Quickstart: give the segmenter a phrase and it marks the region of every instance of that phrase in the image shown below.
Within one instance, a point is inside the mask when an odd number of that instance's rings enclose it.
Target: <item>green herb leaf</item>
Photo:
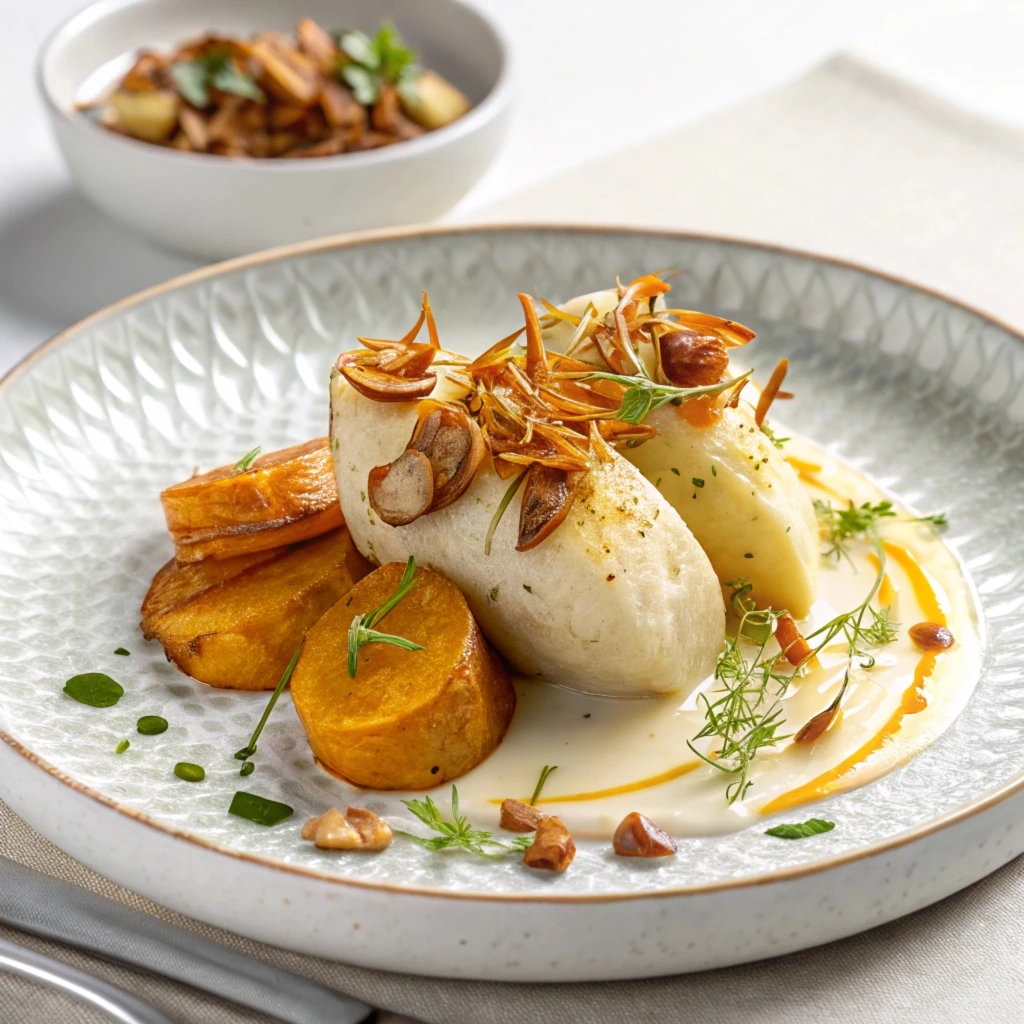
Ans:
[[[372,106],[378,98],[380,85],[378,78],[373,72],[357,64],[349,64],[341,70],[341,75],[346,84],[351,88],[354,96],[359,103],[365,106]]]
[[[291,817],[294,811],[289,805],[254,794],[238,790],[234,795],[227,812],[261,825],[271,827]]]
[[[835,828],[834,822],[816,818],[812,818],[802,823],[790,824],[781,824],[765,830],[765,834],[777,838],[791,840],[811,837],[831,831]]]
[[[284,671],[247,745],[235,753],[235,759],[246,761],[256,752],[258,739],[272,711],[284,689],[288,684],[304,645],[304,640],[296,650]],[[241,774],[248,774],[243,763]]]
[[[594,372],[583,379],[610,380],[627,388],[615,418],[631,424],[640,424],[649,412],[671,402],[678,404],[697,397],[717,394],[736,386],[752,374],[752,370],[734,378],[704,387],[683,388],[670,385],[658,384],[644,376],[630,376],[604,372]]]
[[[410,555],[399,586],[394,594],[374,611],[355,616],[350,626],[348,636],[348,655],[347,666],[350,677],[355,678],[358,666],[358,654],[362,647],[371,643],[383,643],[399,647],[408,651],[419,651],[424,649],[422,646],[402,637],[380,632],[374,628],[409,592],[415,584],[415,559]]]
[[[181,780],[192,783],[197,783],[205,780],[205,769],[201,766],[193,763],[185,762],[178,762],[174,767],[174,774]]]
[[[835,508],[829,501],[814,500],[814,508],[827,545],[823,557],[837,561],[844,558],[851,562],[848,544],[851,540],[871,540],[877,537],[880,527],[885,520],[899,518],[891,502],[886,500],[873,504],[866,502],[858,506],[851,501],[847,508]],[[917,522],[928,523],[938,528],[948,525],[945,515],[940,513],[921,517],[900,519],[900,522]]]
[[[168,724],[167,720],[160,716],[151,715],[140,717],[137,722],[137,732],[144,735],[157,735],[161,734],[167,730]]]
[[[351,60],[371,70],[377,70],[380,64],[380,57],[374,41],[362,31],[356,30],[343,32],[339,40],[339,47]]]
[[[510,845],[493,838],[492,833],[472,827],[465,817],[460,815],[457,789],[453,784],[451,796],[451,821],[444,819],[440,811],[429,795],[422,800],[402,800],[403,804],[424,824],[439,835],[427,839],[398,829],[398,833],[433,851],[456,849],[489,859],[499,859],[510,853],[524,848],[521,842],[514,841]]]
[[[122,754],[129,748],[130,744],[129,740],[123,738],[117,745],[114,752],[118,755]]]
[[[124,688],[109,676],[103,673],[86,673],[74,676],[67,680],[62,691],[80,703],[99,708],[114,706],[124,694]]]
[[[196,108],[203,109],[209,105],[210,99],[207,85],[208,79],[208,73],[205,67],[198,61],[178,62],[171,65],[168,73],[175,87],[181,96],[189,103]]]
[[[114,652],[115,655],[126,656],[130,656],[130,652],[126,649],[122,647],[118,647]]]
[[[558,765],[552,766],[545,765],[542,769],[537,784],[529,802],[531,806],[536,805],[537,801],[546,782],[548,777],[557,769]]]
[[[691,482],[694,487],[698,488],[702,488],[706,485],[704,479],[696,477],[693,477]]]
[[[258,458],[262,451],[262,446],[256,446],[242,457],[235,465],[236,472],[245,472],[251,467],[254,461]]]
[[[255,764],[253,761],[245,761],[241,767],[239,774],[243,777],[246,777],[254,772]]]
[[[788,437],[778,437],[768,423],[764,421],[760,428],[762,433],[765,434],[775,447],[781,450],[787,442],[792,439]]]
[[[224,92],[240,96],[261,103],[265,98],[262,90],[250,75],[240,70],[233,61],[227,60],[220,66],[211,72],[209,82],[212,87]]]
[[[169,69],[170,78],[181,96],[192,105],[200,109],[206,108],[210,102],[210,87],[258,102],[264,101],[264,94],[253,78],[239,67],[231,55],[221,50],[211,50],[191,61],[175,62]]]

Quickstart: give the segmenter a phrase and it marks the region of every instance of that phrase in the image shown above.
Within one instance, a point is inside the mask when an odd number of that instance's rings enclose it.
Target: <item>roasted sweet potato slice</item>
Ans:
[[[167,488],[161,495],[166,521],[180,562],[192,562],[207,558],[225,558],[300,542],[338,528],[343,522],[327,437],[258,457],[245,471],[227,465]]]
[[[172,560],[157,573],[143,604],[142,630],[147,639],[158,639],[169,659],[190,676],[214,686],[250,690],[273,689],[309,627],[372,569],[355,548],[345,527],[299,545],[227,559],[180,565]]]
[[[354,617],[376,610],[398,590],[405,566],[390,562],[363,579],[311,629],[291,679],[292,697],[315,757],[329,770],[362,787],[385,790],[424,790],[460,776],[484,760],[502,739],[515,708],[515,692],[502,665],[488,648],[460,590],[444,576],[429,569],[417,568],[412,588],[374,628],[421,645],[423,650],[409,651],[381,643],[366,644],[359,650],[355,678],[350,677],[346,668],[349,629]]]

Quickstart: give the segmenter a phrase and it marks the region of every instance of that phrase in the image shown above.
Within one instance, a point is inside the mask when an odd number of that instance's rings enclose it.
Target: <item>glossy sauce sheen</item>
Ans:
[[[540,805],[561,817],[576,836],[609,837],[626,813],[639,810],[674,835],[722,834],[764,820],[763,815],[792,811],[822,797],[866,783],[900,765],[930,744],[960,712],[976,683],[980,661],[977,615],[970,587],[958,563],[931,526],[889,521],[883,531],[887,564],[877,603],[890,605],[892,621],[901,625],[895,642],[876,651],[876,666],[853,671],[840,716],[812,745],[796,745],[788,738],[756,757],[746,798],[729,806],[724,795],[730,777],[699,760],[686,744],[704,724],[697,696],[627,699],[596,697],[526,678],[517,679],[518,707],[504,742],[484,763],[457,781],[462,809],[478,825],[495,827],[502,797],[528,798],[545,763],[559,765],[544,787]],[[879,565],[869,546],[853,542],[850,549],[854,564],[822,563],[817,601],[810,616],[798,624],[805,635],[837,615],[860,605],[875,579]],[[813,497],[839,503],[881,500],[885,495],[863,477],[807,443],[794,439],[785,452]],[[820,664],[791,684],[783,700],[785,725],[778,732],[789,736],[829,705],[840,687],[846,665],[845,643],[840,637],[820,653]],[[907,627],[925,620],[948,625],[957,642],[939,655],[922,653],[907,636]],[[714,691],[712,679],[699,688]],[[712,754],[706,739],[700,750]]]

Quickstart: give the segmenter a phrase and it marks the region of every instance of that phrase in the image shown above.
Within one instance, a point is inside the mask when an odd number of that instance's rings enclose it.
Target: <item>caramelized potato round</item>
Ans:
[[[166,521],[180,562],[194,562],[208,557],[223,558],[289,545],[320,535],[343,525],[328,439],[321,438],[255,458],[247,470],[239,470],[233,465],[221,467],[165,489],[161,494]]]
[[[460,590],[444,576],[429,569],[417,568],[413,588],[375,628],[422,645],[423,651],[408,651],[382,643],[366,644],[359,652],[356,678],[350,678],[347,669],[348,630],[355,616],[374,611],[397,591],[405,566],[392,562],[371,573],[320,619],[310,631],[291,679],[292,698],[315,757],[331,771],[362,787],[383,790],[424,790],[460,776],[484,760],[502,739],[515,709],[515,692],[502,665],[488,648]]]
[[[187,675],[214,686],[250,690],[272,690],[309,627],[372,569],[355,548],[345,528],[300,545],[224,559],[181,565],[172,560],[157,573],[142,606],[142,630],[147,639],[158,639],[169,658]]]

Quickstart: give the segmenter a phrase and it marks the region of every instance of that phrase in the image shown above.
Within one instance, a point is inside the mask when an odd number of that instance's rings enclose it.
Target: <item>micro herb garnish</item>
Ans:
[[[157,735],[161,734],[167,730],[168,724],[167,720],[160,716],[152,715],[140,717],[137,722],[137,732],[143,735]]]
[[[210,88],[259,102],[266,98],[253,77],[239,69],[228,52],[213,49],[190,61],[177,62],[171,65],[169,74],[179,94],[189,103],[199,109],[204,109],[210,104]]]
[[[109,676],[103,673],[85,673],[74,676],[67,680],[63,688],[63,692],[78,702],[92,707],[103,708],[115,705],[124,693],[123,687]]]
[[[763,432],[776,448],[781,450],[787,442],[792,439],[788,437],[781,437],[777,436],[772,428],[767,422],[763,422],[760,427],[761,432]]]
[[[376,103],[383,85],[397,86],[400,90],[411,86],[420,73],[415,61],[415,54],[404,45],[393,24],[385,20],[372,38],[358,29],[338,33],[337,41],[341,52],[337,60],[336,75],[351,88],[357,101],[366,107]]]
[[[278,683],[247,745],[235,753],[235,758],[244,762],[251,758],[257,749],[256,743],[275,705],[284,689],[288,684],[303,647],[304,640],[296,650]],[[245,775],[251,773],[252,769],[246,770],[246,764],[243,763],[240,774]]]
[[[234,466],[236,472],[244,472],[249,470],[255,460],[258,458],[262,451],[262,446],[257,446],[248,452]]]
[[[705,485],[705,480],[697,477],[693,477],[691,481],[694,487],[699,488],[703,488]]]
[[[385,643],[410,651],[418,651],[425,650],[423,646],[402,637],[377,631],[374,626],[387,616],[390,612],[409,592],[415,584],[414,576],[416,569],[414,557],[410,556],[398,588],[388,600],[371,612],[356,616],[350,625],[348,637],[348,672],[351,678],[355,678],[358,664],[358,654],[362,647],[371,643]]]
[[[115,749],[115,754],[119,755],[122,754],[129,748],[130,744],[129,740],[123,738],[117,745]]]
[[[184,781],[192,783],[197,783],[205,780],[205,769],[201,766],[193,763],[183,762],[179,762],[174,767],[174,772],[175,776]]]
[[[765,834],[777,838],[791,840],[807,838],[828,832],[835,828],[834,822],[813,818],[802,823],[786,824],[781,824],[765,830]]]
[[[130,656],[130,651],[122,647],[118,647],[114,652],[115,655],[124,656]]]
[[[502,517],[516,492],[524,480],[528,470],[524,470],[515,478],[506,491],[490,523],[485,539],[484,552],[486,556],[490,554],[493,537]]]
[[[671,402],[678,404],[697,397],[717,394],[737,385],[752,375],[752,370],[737,377],[708,386],[687,388],[659,384],[644,376],[628,376],[605,372],[597,372],[587,375],[584,379],[601,379],[617,383],[627,388],[614,418],[637,426],[652,411]]]
[[[428,794],[421,800],[403,800],[403,804],[424,824],[439,835],[427,839],[399,830],[395,831],[430,850],[458,849],[489,859],[500,859],[509,853],[521,851],[532,844],[532,837],[518,837],[507,844],[493,838],[492,833],[472,827],[466,818],[460,814],[457,789],[453,784],[451,796],[451,821],[444,820],[440,811]]]
[[[271,827],[289,818],[294,812],[293,808],[283,803],[254,794],[238,790],[234,795],[227,812],[261,825]]]
[[[882,520],[898,518],[891,501],[885,500],[874,504],[866,502],[858,506],[851,501],[847,509],[835,508],[828,500],[814,500],[814,508],[828,548],[824,551],[824,557],[839,562],[843,557],[852,563],[847,542],[854,539],[870,539],[876,536]],[[948,524],[945,515],[940,514],[899,520],[903,522],[926,522],[940,529]]]
[[[790,737],[779,733],[783,721],[781,701],[790,683],[818,653],[841,635],[846,641],[848,663],[838,701],[842,698],[856,661],[862,669],[870,669],[876,661],[869,651],[892,641],[897,633],[886,610],[877,610],[871,606],[885,573],[885,554],[881,543],[877,543],[879,570],[865,600],[851,611],[839,614],[805,638],[811,651],[797,666],[790,668],[783,651],[769,652],[778,619],[787,612],[756,608],[751,596],[752,586],[748,580],[731,580],[726,585],[732,589],[729,601],[740,622],[735,636],[727,638],[715,670],[715,681],[723,686],[697,698],[705,707],[705,726],[687,743],[692,751],[706,763],[733,778],[726,787],[726,799],[731,804],[744,797],[750,785],[750,765],[760,751]],[[707,757],[695,748],[694,741],[712,737],[718,750]],[[751,659],[744,648],[744,640],[756,646]]]
[[[529,802],[530,806],[535,806],[543,788],[549,776],[557,769],[558,765],[552,766],[545,765],[542,769],[536,786]]]

